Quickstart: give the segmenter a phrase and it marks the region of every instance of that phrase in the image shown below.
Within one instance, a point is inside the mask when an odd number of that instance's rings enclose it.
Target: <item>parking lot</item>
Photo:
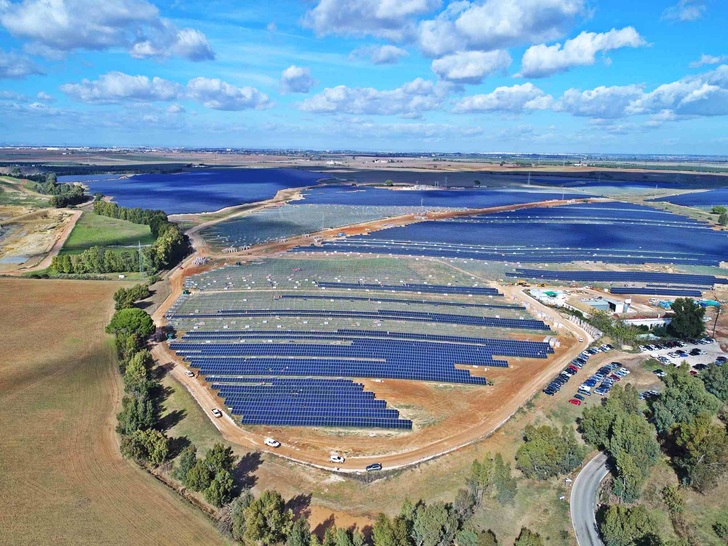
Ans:
[[[715,362],[722,357],[726,359],[726,355],[721,351],[720,344],[714,341],[708,343],[705,337],[703,343],[698,342],[692,343],[685,342],[680,345],[669,346],[664,344],[656,346],[655,345],[641,346],[642,354],[645,354],[659,361],[665,366],[680,366],[685,361],[694,371],[696,365],[704,364],[707,365]],[[705,353],[703,354],[690,354],[698,351]],[[697,370],[699,371],[700,365]]]
[[[718,343],[704,339],[702,343],[682,343],[682,347],[675,342],[658,346],[645,347],[639,354],[620,352],[603,345],[595,347],[583,353],[576,359],[543,390],[544,394],[556,397],[574,405],[582,405],[591,399],[595,401],[607,396],[613,385],[620,381],[632,383],[640,390],[642,399],[658,396],[661,389],[661,381],[657,378],[663,376],[670,366],[679,366],[686,360],[691,367],[691,373],[700,373],[701,369],[719,359],[726,358]],[[654,371],[654,366],[641,366],[649,357],[659,361],[661,367]],[[691,355],[691,351],[705,353]]]

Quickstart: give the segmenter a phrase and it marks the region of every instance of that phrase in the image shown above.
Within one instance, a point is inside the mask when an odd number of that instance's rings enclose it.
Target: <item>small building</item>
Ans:
[[[627,299],[623,301],[601,297],[599,297],[583,302],[595,309],[616,314],[621,314],[628,313],[631,305],[631,299]]]

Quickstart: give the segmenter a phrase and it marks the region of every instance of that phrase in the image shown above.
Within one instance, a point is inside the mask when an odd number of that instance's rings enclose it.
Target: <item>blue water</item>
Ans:
[[[395,190],[383,188],[340,186],[327,186],[304,191],[305,204],[327,204],[373,206],[441,207],[464,208],[482,208],[557,199],[585,198],[588,194],[572,192],[555,192],[481,189],[469,190]]]
[[[714,190],[685,194],[657,199],[655,201],[666,201],[675,204],[685,206],[705,206],[728,205],[728,188],[722,188]]]
[[[82,181],[89,186],[91,193],[100,192],[111,197],[121,206],[164,210],[167,214],[184,213],[194,213],[215,211],[225,207],[271,199],[280,190],[311,185],[324,176],[320,173],[294,169],[202,169],[173,174],[149,174],[137,175],[120,180],[117,175],[109,175],[109,179],[101,175],[60,177],[62,182]]]

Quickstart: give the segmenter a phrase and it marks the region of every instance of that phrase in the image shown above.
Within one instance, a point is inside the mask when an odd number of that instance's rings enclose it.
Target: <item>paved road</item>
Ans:
[[[579,546],[604,546],[597,530],[595,514],[598,490],[601,482],[608,474],[607,457],[604,453],[600,453],[589,462],[578,475],[573,484],[570,499],[571,519]]]

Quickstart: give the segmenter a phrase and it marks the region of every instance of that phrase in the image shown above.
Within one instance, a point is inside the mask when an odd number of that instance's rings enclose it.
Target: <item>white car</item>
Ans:
[[[223,417],[221,416],[223,415],[220,409],[215,408],[210,412],[217,418]]]
[[[281,446],[281,443],[276,440],[272,438],[266,438],[264,441],[265,445],[266,445],[273,448],[277,448]]]
[[[193,377],[195,376],[194,372],[188,370],[184,373],[189,377]]]
[[[335,463],[343,464],[345,462],[345,458],[341,456],[337,455],[331,455],[330,458],[330,462]]]

